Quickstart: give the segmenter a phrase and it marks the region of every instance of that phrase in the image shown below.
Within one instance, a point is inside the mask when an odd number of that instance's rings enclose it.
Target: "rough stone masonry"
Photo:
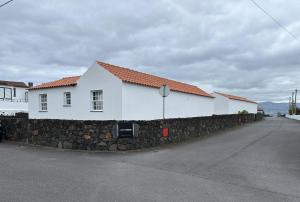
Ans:
[[[119,121],[91,121],[69,120],[32,119],[25,116],[9,117],[1,116],[0,119],[5,128],[7,139],[13,141],[23,142],[35,145],[46,146],[68,149],[91,150],[104,150],[108,151],[140,149],[181,142],[193,138],[207,136],[219,131],[263,119],[263,115],[248,114],[240,115],[222,115],[206,117],[172,119],[145,121],[133,121],[138,127],[137,136],[132,138],[119,138],[115,136],[114,131]],[[167,135],[163,137],[163,130],[167,129]]]

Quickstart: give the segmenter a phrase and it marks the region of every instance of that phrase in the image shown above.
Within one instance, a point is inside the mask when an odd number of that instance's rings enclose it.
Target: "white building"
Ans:
[[[210,116],[214,113],[214,97],[197,87],[179,82],[147,74],[101,62],[96,62],[81,76],[63,78],[59,80],[39,85],[34,87],[29,90],[29,118],[34,119],[64,119],[87,120],[144,120],[161,119],[163,115],[163,99],[159,94],[159,88],[163,85],[168,85],[171,90],[171,94],[166,98],[165,113],[166,118]]]
[[[2,81],[1,79],[0,84],[0,115],[12,115],[16,113],[17,112],[28,112],[28,90],[26,90],[30,87],[28,86],[23,82],[7,81]]]
[[[237,114],[240,112],[244,111],[244,110],[250,113],[256,114],[258,106],[257,103],[246,98],[241,97],[222,93],[218,93],[216,92],[211,94],[215,97],[214,112],[214,114],[218,115],[227,114]]]

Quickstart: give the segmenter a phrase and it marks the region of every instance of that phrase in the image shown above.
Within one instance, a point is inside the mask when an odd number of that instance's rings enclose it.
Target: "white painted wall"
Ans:
[[[253,113],[256,114],[258,105],[255,103],[246,102],[237,100],[230,99],[224,96],[217,93],[213,93],[211,94],[215,97],[214,110],[214,114],[218,115],[227,114],[238,114],[239,111],[247,110],[249,113]]]
[[[28,112],[28,104],[29,103],[25,102],[25,92],[27,92],[27,89],[18,87],[8,86],[0,85],[0,88],[10,88],[12,91],[12,100],[4,100],[0,99],[0,114],[9,115],[13,115],[17,112]],[[16,95],[15,97],[13,91],[14,87],[16,90]]]
[[[252,113],[257,114],[257,109],[258,105],[255,103],[246,102],[237,100],[230,99],[229,106],[229,114],[236,114],[240,111],[246,110],[247,111],[249,112],[247,113]]]
[[[29,93],[29,117],[31,118],[42,119],[72,119],[74,109],[75,105],[72,103],[71,107],[64,107],[63,104],[63,93],[66,92],[71,92],[72,100],[72,102],[74,102],[76,98],[74,93],[75,89],[74,87],[62,87],[60,88],[53,88],[42,90],[30,90]],[[47,105],[48,111],[46,112],[41,112],[40,110],[39,95],[41,94],[47,94]]]
[[[122,111],[124,120],[143,120],[162,119],[163,115],[163,98],[161,97],[157,88],[151,88],[140,85],[135,85],[127,83],[123,83],[123,98]],[[171,93],[166,99],[165,118],[179,118],[205,116],[211,116],[214,111],[214,99],[205,97],[188,94],[184,93],[176,92],[171,91]]]
[[[24,102],[16,102],[4,101],[0,100],[0,114],[5,115],[13,115],[17,112],[28,112],[28,103]]]
[[[286,118],[296,120],[300,120],[300,115],[288,115],[287,113]]]
[[[63,87],[48,89],[33,90],[29,91],[29,118],[34,119],[53,119],[98,120],[122,120],[122,82],[106,70],[95,64],[79,79],[77,86],[71,87]],[[92,112],[90,106],[90,90],[103,90],[104,108],[103,112]],[[48,112],[39,112],[39,95],[45,93],[48,95]],[[64,96],[64,92],[71,92],[71,98],[72,102],[71,107],[63,107]]]
[[[229,102],[230,102],[229,98],[226,97],[216,93],[212,93],[213,94],[211,95],[215,97],[214,102],[214,114],[216,115],[220,115],[229,114]]]

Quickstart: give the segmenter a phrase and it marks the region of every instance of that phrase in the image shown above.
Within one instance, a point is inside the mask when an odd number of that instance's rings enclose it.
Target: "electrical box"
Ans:
[[[169,128],[163,128],[162,133],[162,137],[169,137]]]

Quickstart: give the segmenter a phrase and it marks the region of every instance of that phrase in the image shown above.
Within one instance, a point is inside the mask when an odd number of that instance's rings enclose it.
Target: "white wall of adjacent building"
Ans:
[[[220,115],[229,114],[229,102],[230,102],[229,98],[226,97],[216,93],[212,93],[213,96],[215,97],[214,102],[214,114],[216,115]]]
[[[159,93],[159,89],[155,88],[151,88],[140,85],[136,85],[127,83],[123,83],[123,96],[122,111],[124,120],[135,120],[140,119],[144,120],[159,119],[163,119],[163,99]],[[173,91],[171,91],[170,95],[165,98],[165,118],[183,118],[187,117],[208,116],[212,116],[214,109],[214,105],[213,98],[211,98]]]
[[[18,112],[28,112],[28,103],[24,102],[16,102],[4,101],[0,101],[0,115],[13,115]]]
[[[230,99],[224,96],[217,93],[213,93],[211,94],[215,97],[214,106],[214,114],[218,115],[227,114],[237,114],[241,111],[245,110],[249,113],[253,113],[256,114],[258,105],[255,103],[248,102]]]
[[[257,113],[257,109],[258,105],[255,103],[246,102],[237,100],[230,99],[229,106],[229,114],[238,114],[239,110],[240,111],[246,110],[248,113],[252,113],[256,114]]]
[[[0,85],[0,114],[11,115],[15,114],[17,112],[28,112],[28,105],[26,95],[27,89],[18,87],[8,86]]]

